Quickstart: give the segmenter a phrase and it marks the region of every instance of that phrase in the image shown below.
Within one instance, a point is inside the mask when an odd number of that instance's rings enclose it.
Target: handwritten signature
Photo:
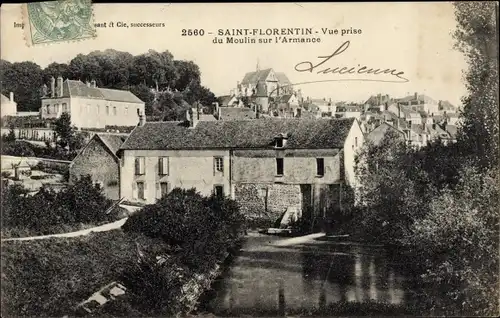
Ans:
[[[335,56],[337,56],[346,51],[350,44],[350,41],[346,41],[330,55],[324,56],[318,56],[318,59],[324,59],[315,65],[309,61],[304,61],[295,65],[295,70],[298,72],[311,72],[315,71],[319,74],[338,74],[342,75],[347,74],[366,74],[381,75],[388,74],[398,78],[394,80],[371,79],[367,78],[343,79],[338,79],[338,81],[343,81],[347,80],[356,81],[366,81],[389,82],[403,83],[410,81],[403,76],[405,72],[392,69],[369,68],[365,66],[358,65],[353,67],[345,67],[347,66],[333,68],[328,67],[318,70],[318,68],[326,63]]]

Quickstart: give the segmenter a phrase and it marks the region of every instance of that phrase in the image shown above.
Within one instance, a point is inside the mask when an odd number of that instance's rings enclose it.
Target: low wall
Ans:
[[[50,167],[63,167],[68,166],[72,161],[58,160],[45,158],[29,157],[22,157],[2,155],[1,157],[1,171],[8,171],[13,170],[13,165],[18,165],[23,159],[31,166],[35,166],[41,162]]]

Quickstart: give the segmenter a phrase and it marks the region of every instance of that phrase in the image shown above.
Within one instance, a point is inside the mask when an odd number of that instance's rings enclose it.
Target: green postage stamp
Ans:
[[[24,22],[27,27],[25,30],[25,37],[28,45],[41,45],[59,42],[78,41],[95,37],[96,33],[93,21],[93,17],[92,4],[90,0],[60,0],[62,1],[39,2],[35,2],[23,4],[23,14]]]

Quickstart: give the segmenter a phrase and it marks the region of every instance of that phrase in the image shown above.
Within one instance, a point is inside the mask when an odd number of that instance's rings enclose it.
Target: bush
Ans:
[[[5,155],[24,157],[31,157],[35,156],[35,153],[31,144],[27,142],[23,141],[5,141],[7,142],[3,142],[2,149],[2,154]]]
[[[27,196],[28,191],[19,185],[13,185],[8,187],[2,188],[2,230],[23,229],[28,229],[32,231],[34,235],[52,234],[53,228],[59,228],[63,225],[80,226],[80,223],[93,224],[109,220],[109,216],[105,214],[106,209],[111,205],[111,201],[104,196],[101,190],[96,188],[93,184],[89,176],[82,178],[59,193],[43,188],[33,196]]]
[[[498,274],[499,226],[498,208],[499,198],[498,186],[499,176],[498,171],[489,171],[481,173],[473,167],[467,167],[460,172],[462,176],[454,190],[447,190],[440,196],[435,198],[430,205],[430,211],[426,217],[415,222],[412,228],[412,233],[408,236],[406,241],[407,245],[415,248],[417,253],[423,257],[426,270],[424,277],[429,281],[447,286],[447,294],[452,299],[456,299],[461,306],[461,314],[466,313],[470,315],[498,315],[498,288],[499,278]]]
[[[178,248],[177,256],[179,256],[183,264],[198,272],[204,273],[212,269],[214,265],[223,257],[229,248],[237,243],[244,229],[244,218],[239,211],[239,207],[235,201],[227,198],[221,199],[213,196],[206,198],[197,193],[194,189],[186,190],[176,188],[155,204],[146,206],[141,212],[131,216],[123,226],[123,230],[127,232],[139,232],[149,237],[161,239],[170,245]]]

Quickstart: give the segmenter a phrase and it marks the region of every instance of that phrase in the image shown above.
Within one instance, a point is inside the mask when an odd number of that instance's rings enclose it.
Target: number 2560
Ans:
[[[182,29],[182,36],[203,36],[205,33],[204,29]]]

